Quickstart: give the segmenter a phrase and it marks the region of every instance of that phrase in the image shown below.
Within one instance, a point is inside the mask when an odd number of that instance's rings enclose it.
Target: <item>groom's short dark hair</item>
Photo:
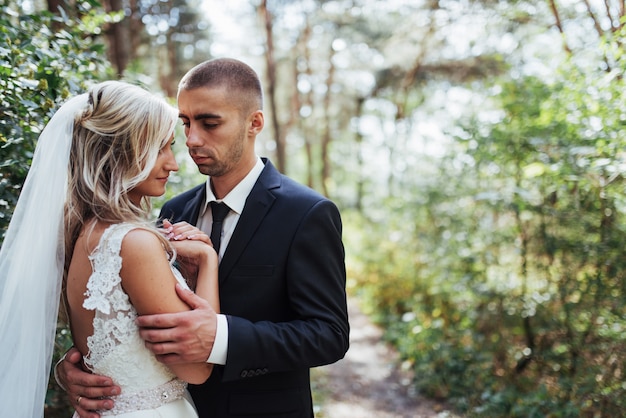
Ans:
[[[223,86],[233,93],[239,93],[239,96],[232,95],[235,101],[237,96],[242,102],[242,109],[247,113],[258,110],[262,110],[263,106],[263,93],[260,80],[256,72],[248,65],[238,60],[229,58],[220,58],[209,60],[195,66],[184,75],[179,84],[178,91],[185,90],[193,90],[199,88],[206,87],[210,88]]]

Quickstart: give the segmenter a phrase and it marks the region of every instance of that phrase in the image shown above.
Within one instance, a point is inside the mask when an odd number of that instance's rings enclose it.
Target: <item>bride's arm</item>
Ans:
[[[209,237],[202,231],[198,228],[184,221],[173,224],[166,219],[163,223],[165,234],[176,250],[179,257],[185,265],[194,267],[194,290],[196,294],[208,301],[217,314],[220,312],[218,285],[218,258],[216,253],[212,251],[209,263],[201,270],[197,260],[194,259],[196,250],[203,247],[196,244],[189,244],[189,241],[199,241],[211,245]]]
[[[156,235],[149,231],[137,229],[128,233],[123,240],[121,251],[122,260],[122,268],[120,272],[123,286],[137,312],[141,315],[180,312],[189,310],[188,306],[178,297],[175,291],[176,279],[172,273],[162,245]],[[217,300],[217,264],[215,251],[210,247],[202,242],[188,240],[185,245],[188,257],[192,254],[199,267],[199,279],[198,284],[204,297]],[[196,384],[204,382],[210,375],[212,371],[212,364],[203,363],[185,363],[168,366],[181,379]],[[199,285],[202,283],[214,283],[214,286]]]
[[[186,264],[190,264],[197,268],[197,272],[195,280],[194,292],[199,296],[208,301],[217,314],[220,312],[218,281],[218,256],[209,244],[202,243],[198,240],[182,240],[170,242],[176,250],[178,256],[184,258]]]

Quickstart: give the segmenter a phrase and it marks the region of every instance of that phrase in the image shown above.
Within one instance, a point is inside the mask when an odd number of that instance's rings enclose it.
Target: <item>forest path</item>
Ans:
[[[312,369],[312,383],[316,418],[459,418],[459,416],[447,410],[445,405],[416,394],[413,388],[411,371],[402,370],[397,352],[381,339],[383,333],[381,329],[373,324],[360,309],[357,300],[349,298],[348,303],[350,326],[350,347],[344,359],[330,365]]]

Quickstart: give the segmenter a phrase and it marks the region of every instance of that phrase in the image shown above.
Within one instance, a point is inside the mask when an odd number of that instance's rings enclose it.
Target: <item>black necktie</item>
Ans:
[[[212,201],[210,202],[212,213],[212,227],[210,237],[211,241],[216,252],[219,254],[220,245],[223,221],[227,214],[229,213],[230,209],[225,203],[221,202]]]

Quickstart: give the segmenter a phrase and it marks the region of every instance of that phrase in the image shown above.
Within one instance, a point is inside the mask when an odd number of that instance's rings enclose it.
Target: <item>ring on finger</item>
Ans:
[[[78,406],[80,406],[80,403],[82,399],[82,396],[78,396],[77,398],[77,402],[76,400]]]

